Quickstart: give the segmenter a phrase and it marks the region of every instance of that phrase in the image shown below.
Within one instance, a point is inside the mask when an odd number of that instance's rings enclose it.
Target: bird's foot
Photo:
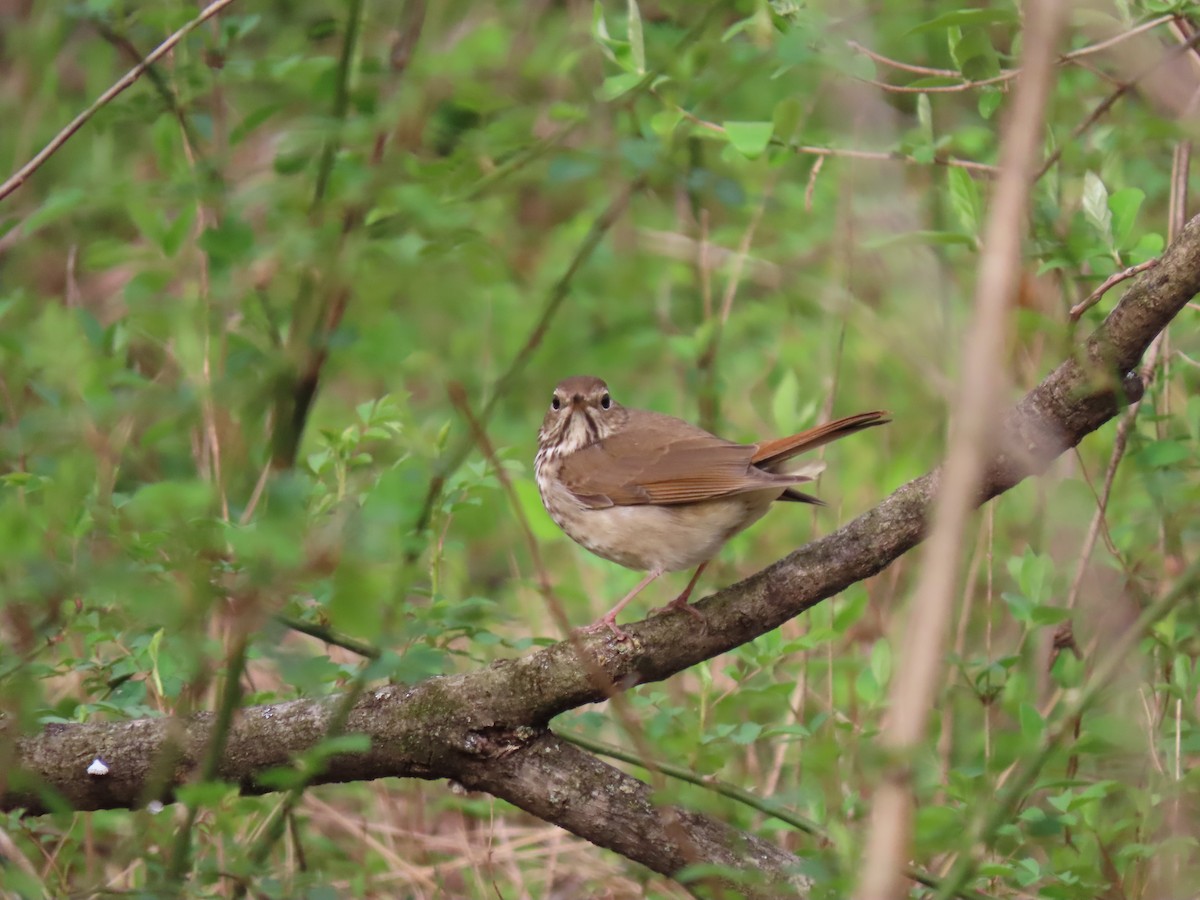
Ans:
[[[671,612],[682,611],[689,614],[703,623],[705,622],[704,616],[693,606],[688,603],[690,592],[685,592],[677,597],[667,605],[650,610],[650,615],[663,615]]]
[[[593,623],[587,626],[580,628],[579,631],[584,634],[596,634],[602,632],[606,629],[609,630],[617,641],[625,641],[630,639],[630,635],[619,627],[616,623],[616,617],[615,612],[610,612]]]

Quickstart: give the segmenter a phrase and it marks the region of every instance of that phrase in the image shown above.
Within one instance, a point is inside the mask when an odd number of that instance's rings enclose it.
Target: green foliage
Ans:
[[[547,577],[573,623],[582,625],[633,584],[633,576],[574,547],[542,512],[531,470],[534,435],[552,384],[572,372],[604,374],[622,402],[703,421],[733,439],[753,440],[861,409],[890,408],[895,424],[828,449],[823,510],[781,509],[731,543],[701,583],[701,592],[744,576],[862,511],[939,458],[1021,40],[1019,4],[881,3],[862,10],[790,2],[541,4],[509,3],[344,4],[232,4],[91,120],[0,206],[0,710],[21,727],[215,710],[231,665],[246,704],[334,694],[360,682],[412,681],[508,658],[561,636],[540,595],[535,557],[517,522],[527,520]],[[1186,602],[1157,624],[1120,680],[1045,758],[1032,787],[984,848],[966,844],[975,811],[990,808],[1011,767],[1034,759],[1115,633],[1169,586],[1199,545],[1197,338],[1181,327],[1133,429],[1091,558],[1079,563],[1114,440],[1109,426],[1048,476],[1003,496],[972,532],[934,734],[911,764],[917,796],[913,864],[934,872],[952,855],[979,852],[976,891],[1050,898],[1189,896],[1200,882],[1193,826],[1200,614]],[[227,896],[239,882],[260,897],[407,896],[676,896],[679,889],[493,801],[415,782],[302,789],[328,755],[362,749],[348,734],[267,777],[304,798],[280,821],[277,797],[241,798],[225,783],[190,783],[167,810],[4,818],[4,890],[15,896],[129,893]],[[820,898],[849,895],[875,784],[888,763],[876,741],[905,649],[897,642],[917,563],[908,558],[778,630],[672,680],[630,692],[628,719],[577,709],[553,723],[728,782],[817,823],[819,837],[700,785],[659,777],[658,795],[789,847]],[[1165,245],[1176,122],[1136,89],[1089,121],[1111,91],[1152,61],[1092,52],[1060,64],[1044,142],[1059,158],[1034,185],[1008,374],[1014,399],[1056,365],[1116,299],[1114,288],[1072,333],[1065,312],[1110,275],[1155,257]],[[196,4],[88,2],[17,5],[0,34],[0,155],[13,171],[146,53],[197,13]],[[1136,0],[1072,23],[1069,51],[1191,6]],[[496,452],[481,454],[446,392],[461,383]],[[284,623],[378,648],[374,661],[304,635]],[[589,251],[602,212],[628,189],[629,205]],[[182,888],[173,881],[181,830],[190,853]],[[302,419],[291,466],[280,436]],[[244,672],[231,648],[250,634]],[[312,407],[298,399],[315,372]],[[1152,45],[1176,40],[1162,23]]]

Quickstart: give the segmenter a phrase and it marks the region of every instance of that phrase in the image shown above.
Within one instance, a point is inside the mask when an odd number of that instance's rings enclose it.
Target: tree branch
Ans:
[[[619,644],[603,635],[557,644],[521,658],[496,662],[485,669],[365,692],[353,709],[342,733],[366,735],[368,751],[331,755],[311,783],[343,782],[388,777],[450,778],[501,797],[538,816],[669,876],[690,860],[730,864],[787,882],[790,856],[701,815],[651,804],[647,785],[556,739],[545,727],[557,713],[606,698],[587,673],[597,665],[611,684],[627,686],[661,680],[764,634],[857,581],[876,574],[923,538],[928,504],[939,482],[936,470],[899,488],[881,503],[823,539],[808,544],[763,571],[700,602],[708,628],[698,630],[688,616],[663,616],[625,627],[633,639]],[[1001,427],[1003,444],[989,461],[980,503],[1012,487],[1112,418],[1128,396],[1137,397],[1141,381],[1124,379],[1154,338],[1200,289],[1200,216],[1188,223],[1154,268],[1138,277],[1098,330],[1008,413]],[[171,800],[175,789],[196,776],[210,738],[213,715],[204,713],[181,722],[169,719],[49,726],[37,736],[9,737],[0,748],[0,809],[38,814],[57,809],[129,808],[148,802],[147,786],[155,783],[157,761],[168,753],[174,764],[158,799]],[[270,769],[295,767],[294,759],[321,743],[338,697],[246,708],[232,725],[216,776],[254,794],[275,789],[261,777]],[[581,664],[578,652],[592,654],[592,666]]]

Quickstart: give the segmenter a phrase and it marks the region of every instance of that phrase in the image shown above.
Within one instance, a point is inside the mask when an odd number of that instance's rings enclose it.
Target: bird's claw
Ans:
[[[630,639],[630,635],[618,626],[615,621],[615,617],[605,616],[595,622],[578,630],[582,633],[587,634],[595,634],[600,633],[606,629],[611,632],[615,640],[623,642]]]
[[[687,613],[704,623],[706,618],[695,607],[688,603],[688,596],[680,596],[667,605],[650,610],[650,616],[662,615],[672,612],[682,611]]]

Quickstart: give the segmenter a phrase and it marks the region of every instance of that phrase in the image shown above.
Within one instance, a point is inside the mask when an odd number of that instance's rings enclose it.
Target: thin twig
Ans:
[[[914,157],[897,152],[885,151],[870,151],[841,148],[820,147],[811,145],[798,145],[779,138],[771,138],[771,145],[786,148],[796,153],[821,157],[835,157],[888,162],[897,162],[909,165],[936,165],[963,169],[989,177],[998,176],[999,170],[997,166],[949,157],[936,157],[930,161],[919,160]],[[676,107],[677,111],[690,121],[708,131],[724,136],[727,130],[721,125],[701,118],[681,107]]]
[[[340,647],[362,657],[374,660],[380,658],[381,652],[377,647],[340,633],[330,628],[284,614],[277,614],[272,618],[289,629],[317,639],[328,645]]]
[[[922,86],[896,85],[874,79],[860,78],[855,80],[874,86],[891,93],[907,93],[918,94],[941,93],[957,93],[1011,81],[1019,75],[1019,70],[1013,70],[989,78],[976,81],[967,81],[950,85],[926,85]]]
[[[1001,70],[996,76],[976,81],[965,80],[953,85],[901,86],[870,79],[857,79],[891,92],[906,93],[940,93],[959,92],[1009,81],[1020,75],[1020,69]],[[1167,14],[1146,22],[1106,39],[1059,56],[1058,64],[1073,62],[1111,47],[1166,23],[1176,21],[1178,17],[1172,14]],[[846,43],[851,49],[879,63],[898,70],[928,77],[963,79],[962,72],[957,70],[932,68],[908,63],[890,58],[876,52],[856,41],[851,40]]]
[[[884,65],[900,70],[922,75],[937,77],[961,77],[961,72],[956,70],[932,68],[908,63],[887,57],[854,40],[847,40],[847,46],[856,52]]]
[[[460,382],[451,382],[447,389],[452,403],[466,421],[477,445],[491,465],[504,493],[517,520],[537,573],[539,588],[553,616],[564,634],[570,634],[569,620],[553,590],[548,571],[543,563],[537,542],[519,499],[509,477],[497,455],[485,428],[472,411],[466,390]]]
[[[0,186],[0,201],[16,190],[43,165],[85,124],[101,109],[134,83],[193,30],[231,5],[236,0],[215,0],[196,17],[191,20],[170,36],[137,65],[132,68],[57,134],[44,148]]]
[[[1068,314],[1071,321],[1077,321],[1084,312],[1099,301],[1107,291],[1116,285],[1143,272],[1157,265],[1158,259],[1154,258],[1127,268],[1110,276],[1085,299],[1071,308]]]
[[[1106,532],[1105,518],[1108,502],[1118,466],[1125,452],[1129,436],[1132,431],[1142,403],[1140,399],[1125,410],[1118,425],[1103,484],[1079,557],[1065,603],[1066,608],[1073,609],[1076,604],[1081,586],[1097,539],[1103,527]],[[1152,342],[1142,374],[1143,381],[1147,388],[1156,366],[1164,332]],[[1120,559],[1119,554],[1114,553],[1115,558]]]
[[[346,15],[346,29],[342,44],[335,80],[335,91],[332,113],[333,128],[325,139],[319,161],[310,209],[310,213],[320,207],[324,200],[337,154],[342,145],[342,131],[349,111],[350,83],[354,59],[357,52],[359,34],[361,29],[364,0],[350,0]]]

